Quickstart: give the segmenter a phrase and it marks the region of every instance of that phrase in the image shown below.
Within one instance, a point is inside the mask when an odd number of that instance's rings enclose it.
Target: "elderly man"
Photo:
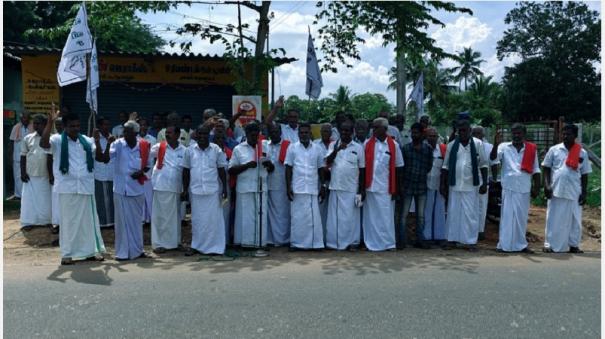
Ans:
[[[281,126],[278,124],[270,124],[269,131],[270,142],[266,143],[267,154],[276,169],[268,175],[268,218],[269,238],[271,243],[276,246],[281,246],[289,244],[290,240],[290,203],[287,196],[285,172],[285,160],[290,141],[281,139]]]
[[[394,197],[400,195],[398,181],[401,177],[401,172],[404,165],[401,150],[397,142],[387,135],[388,120],[384,118],[376,118],[373,122],[373,136],[367,140],[364,147],[365,159],[365,177],[366,199],[364,204],[363,219],[362,223],[363,229],[364,243],[369,250],[375,251],[394,250],[396,245],[394,215]]]
[[[41,147],[48,150],[53,156],[53,168],[55,189],[59,195],[59,201],[61,218],[60,223],[60,231],[61,265],[73,264],[73,260],[84,259],[90,259],[103,260],[102,254],[105,250],[101,235],[94,197],[94,173],[93,175],[95,145],[92,139],[79,133],[80,127],[79,115],[71,114],[64,115],[62,119],[65,129],[64,133],[50,136],[53,123],[60,113],[53,108],[39,143]]]
[[[542,163],[544,174],[544,192],[548,202],[546,220],[545,241],[543,251],[548,253],[553,252],[559,252],[582,253],[580,246],[582,230],[582,206],[586,202],[588,174],[592,172],[590,161],[587,153],[580,144],[575,142],[578,134],[578,126],[569,123],[563,127],[563,143],[552,146],[547,153]]]
[[[320,138],[313,141],[319,147],[322,152],[322,158],[324,158],[329,154],[328,151],[331,143],[339,138],[339,133],[336,134],[336,138],[332,139],[334,135],[332,125],[328,123],[326,123],[321,126],[320,131]],[[323,228],[324,236],[324,240],[326,235],[326,224],[328,212],[328,198],[329,190],[326,189],[326,198],[319,204],[320,212]],[[330,176],[330,170],[327,166],[324,173],[325,177],[325,182],[327,188],[329,186]],[[343,118],[345,113],[342,113]]]
[[[150,179],[145,174],[149,169],[150,145],[147,141],[137,137],[141,127],[135,121],[129,120],[124,124],[123,137],[112,143],[110,147],[110,158],[114,160],[115,173],[113,182],[115,221],[115,260],[125,260],[149,257],[143,250],[143,226],[145,206],[144,182]]]
[[[259,137],[260,127],[255,121],[245,126],[246,140],[234,148],[229,165],[229,175],[237,176],[236,189],[236,207],[234,231],[234,243],[246,247],[263,248],[267,243],[268,236],[267,217],[268,208],[267,183],[267,173],[274,171],[274,165],[266,156],[266,152],[263,148],[263,144]],[[263,251],[258,251],[257,255],[265,255]]]
[[[326,159],[326,164],[331,167],[331,178],[329,186],[330,190],[328,215],[326,229],[326,247],[334,249],[343,250],[348,248],[352,250],[356,249],[360,242],[360,230],[361,226],[360,213],[360,206],[365,197],[364,183],[365,179],[365,156],[363,146],[352,140],[353,130],[353,123],[347,120],[341,124],[340,133],[340,139],[330,145]]]
[[[163,254],[166,250],[178,248],[181,243],[181,203],[183,196],[183,185],[182,180],[185,155],[186,148],[179,143],[180,128],[168,125],[165,132],[166,141],[151,146],[150,159],[157,159],[153,168],[151,181],[153,189],[151,216],[151,242],[154,254]]]
[[[488,204],[488,194],[483,194],[479,196],[480,208],[481,213],[479,221],[479,240],[484,240],[484,235],[486,220]],[[485,153],[488,157],[490,155],[494,146],[490,143],[485,140],[485,132],[483,126],[477,126],[472,129],[472,136],[477,139],[481,140],[484,146]],[[487,182],[489,192],[489,181],[488,184]],[[489,170],[488,172],[488,178],[489,176]]]
[[[35,225],[47,225],[51,223],[51,206],[52,197],[51,186],[47,164],[47,154],[40,146],[40,140],[47,122],[46,116],[42,115],[35,115],[33,118],[33,128],[36,131],[25,136],[21,145],[21,149],[20,174],[23,184],[20,214],[21,227],[25,230],[29,230]]]
[[[14,198],[20,198],[22,193],[22,182],[20,174],[21,166],[21,149],[20,151],[21,144],[25,136],[33,132],[34,132],[33,126],[30,121],[29,112],[25,111],[21,114],[20,120],[13,128],[9,137],[10,142],[9,151],[12,150],[13,175],[14,179]]]
[[[511,126],[512,142],[500,143],[500,133],[496,134],[494,147],[490,155],[492,162],[492,175],[495,183],[497,177],[498,165],[502,164],[502,202],[499,235],[499,240],[496,250],[504,252],[515,252],[534,253],[527,246],[526,233],[530,200],[530,191],[533,198],[537,197],[539,190],[539,164],[536,145],[525,140],[526,130],[524,125],[516,123]]]
[[[299,125],[299,114],[298,110],[292,109],[288,109],[286,116],[286,124],[280,123],[280,126],[282,133],[281,139],[290,141],[291,143],[295,143],[299,141],[299,135],[298,131]],[[271,111],[265,119],[265,124],[268,125],[272,124],[278,110],[282,108],[284,104],[283,96],[281,96],[275,103]]]
[[[482,212],[477,207],[479,203],[479,195],[487,194],[487,175],[488,159],[485,153],[485,149],[481,140],[471,137],[470,122],[466,119],[460,119],[457,123],[458,136],[448,144],[442,170],[441,177],[440,191],[448,201],[446,228],[448,232],[447,239],[449,243],[445,245],[443,249],[451,249],[457,242],[466,245],[469,251],[477,251],[476,246],[479,230],[479,221]]]
[[[110,159],[109,153],[111,144],[115,141],[115,136],[110,134],[110,120],[102,116],[97,119],[97,129],[93,133],[95,142],[96,156],[101,161],[95,161],[95,167],[94,171],[95,177],[95,197],[97,205],[97,210],[101,227],[114,227],[114,221],[113,185],[114,167],[114,161]]]
[[[225,153],[215,144],[209,142],[210,127],[200,124],[195,134],[198,141],[186,150],[183,175],[185,192],[191,192],[190,200],[192,207],[192,245],[185,255],[190,256],[197,252],[205,254],[223,254],[226,246],[225,228],[223,215],[221,207],[221,201],[227,198],[227,190],[225,168],[227,164]]]
[[[437,242],[442,242],[446,240],[446,223],[445,200],[439,191],[441,170],[447,146],[446,144],[438,144],[439,136],[435,128],[429,127],[425,132],[428,145],[432,148],[432,155],[433,159],[431,171],[427,175],[427,199],[424,211],[424,231],[423,235],[425,240],[431,240]]]
[[[311,129],[309,123],[303,123],[298,126],[299,141],[290,145],[287,152],[285,161],[286,167],[286,182],[288,198],[291,202],[291,227],[290,246],[292,250],[307,249],[319,249],[324,248],[323,228],[320,214],[318,197],[323,200],[326,194],[326,186],[323,182],[324,154],[318,145],[311,142]],[[322,184],[320,189],[320,181]]]
[[[412,200],[415,204],[416,210],[416,237],[414,247],[428,249],[429,247],[424,238],[424,232],[425,222],[423,213],[426,205],[427,195],[427,175],[430,171],[432,167],[433,155],[433,151],[429,145],[424,142],[424,131],[421,123],[415,123],[411,126],[412,142],[403,146],[402,153],[405,166],[403,170],[403,190],[404,194],[402,215],[401,220],[401,228],[396,228],[397,242],[397,249],[403,249],[406,245],[406,234],[407,232],[406,221],[412,202]]]

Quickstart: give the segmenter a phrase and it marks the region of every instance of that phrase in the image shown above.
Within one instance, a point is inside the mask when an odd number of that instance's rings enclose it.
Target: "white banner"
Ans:
[[[421,73],[413,89],[409,99],[410,100],[415,102],[417,107],[417,118],[418,118],[423,115],[424,115],[423,108],[424,94],[423,77],[423,73]]]
[[[86,54],[92,51],[92,41],[90,32],[88,27],[86,10],[84,2],[82,3],[72,27],[62,53],[61,59],[57,73],[58,82],[60,87],[73,83],[86,80]]]
[[[98,112],[97,89],[100,85],[98,68],[97,55],[96,42],[93,42],[93,45],[90,62],[90,75],[87,82],[86,101],[89,104],[91,111]]]
[[[306,89],[305,93],[311,97],[315,99],[319,98],[323,84],[320,70],[314,47],[312,38],[309,29],[308,43],[307,52],[306,75]]]

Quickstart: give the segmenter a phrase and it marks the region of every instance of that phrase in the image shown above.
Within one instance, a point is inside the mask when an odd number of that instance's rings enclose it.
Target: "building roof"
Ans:
[[[119,51],[100,51],[97,53],[104,55],[131,57],[169,57],[187,59],[197,59],[218,60],[222,60],[223,56],[216,54],[212,55],[208,54],[194,53],[170,53],[158,51],[159,52],[143,53],[130,53]],[[15,44],[5,43],[3,46],[4,54],[10,53],[13,56],[30,55],[53,54],[62,54],[62,49],[31,45],[21,44]],[[279,65],[290,63],[297,60],[296,58],[272,58]]]

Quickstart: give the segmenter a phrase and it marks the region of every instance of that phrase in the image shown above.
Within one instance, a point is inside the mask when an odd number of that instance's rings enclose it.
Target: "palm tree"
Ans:
[[[429,94],[430,98],[428,104],[431,107],[435,107],[439,104],[445,103],[447,99],[448,94],[456,90],[456,86],[451,83],[456,80],[451,69],[439,67],[439,62],[433,61],[429,61],[424,71],[424,87],[425,93]]]
[[[462,52],[459,53],[456,60],[459,64],[459,66],[452,68],[453,72],[458,74],[455,75],[456,80],[460,82],[464,79],[464,86],[465,92],[467,89],[467,80],[474,77],[479,76],[483,74],[479,67],[485,60],[481,59],[481,53],[465,47]]]
[[[355,96],[347,86],[340,85],[335,93],[330,93],[329,95],[335,102],[337,109],[345,112],[350,110],[352,106],[351,103],[351,99]]]

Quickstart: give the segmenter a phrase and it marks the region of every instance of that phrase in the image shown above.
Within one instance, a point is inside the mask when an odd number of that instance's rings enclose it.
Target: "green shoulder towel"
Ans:
[[[454,187],[456,183],[456,169],[457,155],[460,145],[460,141],[458,137],[457,137],[454,142],[450,151],[448,167],[449,185]],[[474,140],[471,138],[469,142],[471,146],[471,158],[473,181],[473,186],[479,186],[479,172],[478,165],[477,152]]]
[[[61,151],[60,166],[59,168],[62,174],[67,174],[69,170],[69,164],[68,137],[64,131],[61,136]],[[92,154],[92,148],[90,143],[80,134],[78,134],[78,139],[82,145],[86,153],[87,168],[89,172],[92,172],[94,168],[94,162]]]

